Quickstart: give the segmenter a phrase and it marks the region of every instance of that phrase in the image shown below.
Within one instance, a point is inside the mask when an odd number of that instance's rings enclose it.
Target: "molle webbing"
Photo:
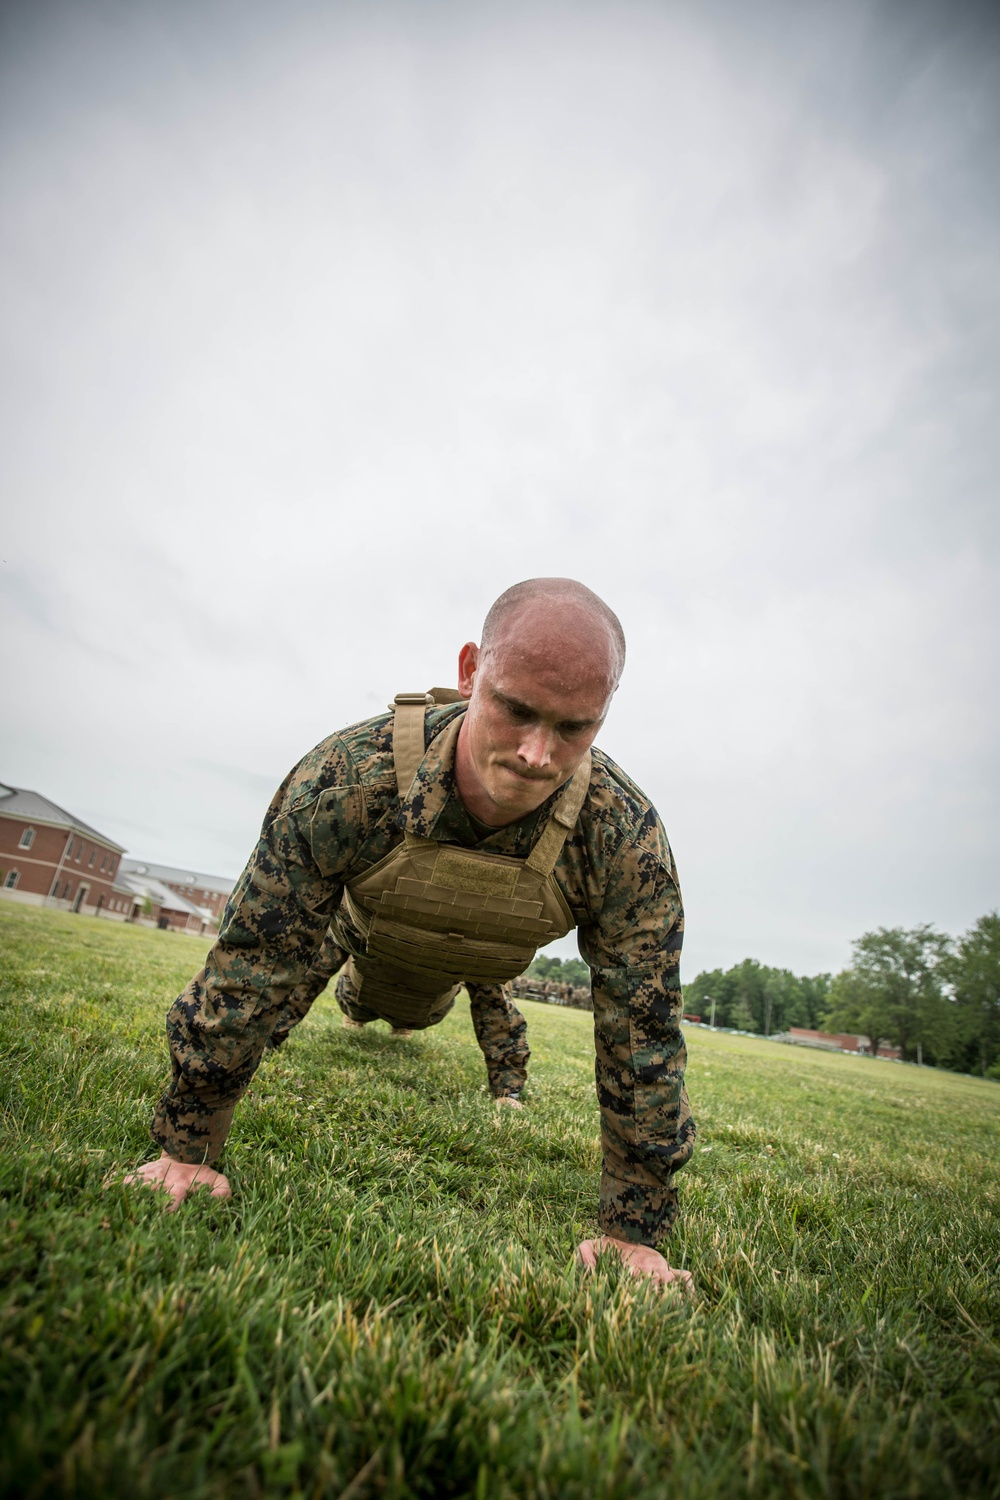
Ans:
[[[406,833],[403,844],[346,888],[343,904],[352,923],[366,937],[366,953],[355,961],[363,986],[362,1002],[389,1008],[392,994],[402,1001],[400,979],[409,974],[407,1000],[416,1001],[416,994],[441,993],[466,980],[497,983],[513,978],[527,967],[539,947],[570,931],[575,923],[552,873],[569,832],[574,829],[590,783],[590,753],[561,793],[527,860],[447,845]],[[424,755],[424,712],[429,703],[458,700],[459,694],[436,689],[430,694],[399,694],[395,700],[394,761],[400,798],[405,800]],[[452,758],[463,718],[459,715],[443,730],[442,759]]]

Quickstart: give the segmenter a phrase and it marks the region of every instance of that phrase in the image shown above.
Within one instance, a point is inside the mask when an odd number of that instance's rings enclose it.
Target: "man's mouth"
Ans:
[[[513,766],[508,765],[504,763],[500,763],[501,768],[513,776],[522,781],[535,784],[548,782],[553,779],[550,774],[543,773],[539,774],[523,771]]]

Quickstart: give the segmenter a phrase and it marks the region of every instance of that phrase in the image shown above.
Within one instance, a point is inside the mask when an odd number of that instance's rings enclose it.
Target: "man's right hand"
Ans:
[[[123,1180],[124,1184],[137,1184],[167,1193],[172,1200],[167,1211],[175,1211],[190,1191],[199,1188],[209,1188],[212,1197],[222,1199],[229,1198],[232,1194],[228,1178],[208,1166],[182,1163],[163,1152],[160,1158],[128,1174]]]

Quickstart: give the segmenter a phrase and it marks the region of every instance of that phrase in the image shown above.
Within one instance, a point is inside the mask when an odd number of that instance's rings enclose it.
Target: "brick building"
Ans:
[[[834,1034],[798,1027],[792,1027],[780,1038],[795,1044],[815,1047],[826,1050],[836,1050],[854,1052],[864,1055],[871,1055],[870,1039],[862,1035],[845,1033]],[[891,1045],[886,1039],[879,1039],[877,1046],[877,1055],[882,1058],[893,1060],[900,1060],[902,1054],[900,1049]]]
[[[170,867],[130,858],[122,861],[122,873],[151,879],[160,882],[178,895],[185,898],[193,906],[209,913],[212,920],[217,926],[235,882],[231,879],[191,871],[190,867]]]
[[[215,932],[217,924],[211,911],[203,907],[199,907],[160,880],[148,874],[140,874],[127,869],[124,862],[118,880],[131,891],[135,902],[134,919],[138,924],[199,935]]]
[[[94,915],[104,915],[123,921],[132,916],[134,895],[118,878],[123,848],[37,792],[0,783],[0,896],[23,904],[42,905]]]

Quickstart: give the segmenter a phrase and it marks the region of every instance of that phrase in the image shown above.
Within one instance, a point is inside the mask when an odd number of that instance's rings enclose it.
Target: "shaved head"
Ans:
[[[499,597],[488,612],[482,631],[480,651],[485,656],[496,650],[508,647],[519,638],[547,637],[552,648],[558,649],[572,642],[572,653],[605,660],[609,683],[615,687],[620,679],[625,662],[625,636],[617,616],[597,594],[580,582],[568,578],[550,577],[525,580],[512,586]]]
[[[489,827],[505,826],[537,808],[582,765],[606,716],[624,666],[625,644],[621,624],[607,605],[585,585],[567,578],[536,578],[516,584],[497,599],[484,622],[481,646],[467,641],[459,655],[459,693],[469,701],[456,742],[455,773],[460,796],[470,813]]]

